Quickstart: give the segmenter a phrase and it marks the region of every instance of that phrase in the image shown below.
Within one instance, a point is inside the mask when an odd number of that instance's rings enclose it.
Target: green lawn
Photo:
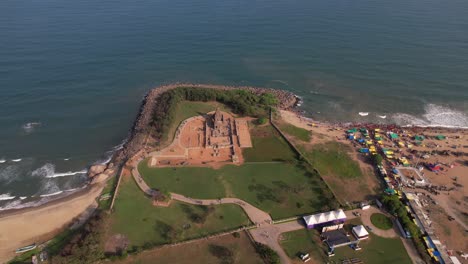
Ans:
[[[211,207],[190,205],[173,201],[170,206],[166,208],[153,206],[150,199],[144,196],[133,180],[127,178],[122,180],[111,221],[111,229],[113,233],[118,233],[126,235],[129,238],[131,246],[144,246],[144,247],[194,238],[225,230],[231,230],[244,225],[249,225],[250,222],[240,206],[234,205],[218,205]]]
[[[303,128],[300,128],[288,123],[283,123],[279,125],[279,127],[282,132],[292,136],[295,138],[305,142],[309,142],[311,139],[311,132]]]
[[[283,248],[290,258],[298,260],[297,254],[302,252],[311,254],[311,258],[319,260],[318,263],[324,263],[328,262],[335,263],[341,263],[341,260],[352,258],[360,258],[364,263],[381,264],[393,263],[397,264],[410,264],[411,260],[408,255],[401,240],[398,238],[384,238],[371,234],[369,239],[361,241],[359,244],[362,250],[356,251],[346,246],[335,249],[335,256],[328,258],[325,254],[326,247],[320,241],[319,233],[315,230],[310,230],[302,229],[300,230],[294,231],[282,234],[282,239],[280,243]]]
[[[402,242],[399,238],[384,238],[374,235],[371,233],[368,239],[360,242],[359,246],[363,249],[359,251],[355,251],[349,247],[340,247],[335,250],[335,255],[329,259],[334,260],[339,260],[353,258],[360,258],[364,263],[387,264],[411,264],[412,262],[406,251],[406,250]]]
[[[400,238],[385,238],[374,235],[370,231],[369,239],[363,240],[358,244],[363,249],[359,251],[355,251],[349,247],[340,247],[335,250],[335,256],[331,257],[330,260],[338,261],[339,260],[353,258],[360,258],[364,263],[387,264],[410,264],[412,262]],[[354,219],[347,222],[344,228],[350,232],[352,226],[362,224],[361,219]]]
[[[325,253],[325,248],[321,242],[319,232],[313,229],[311,230],[305,229],[302,229],[290,232],[284,233],[281,236],[280,244],[288,256],[293,260],[299,260],[298,256],[302,253],[308,253],[312,259],[317,260],[316,263],[326,263],[327,259]]]
[[[188,101],[183,101],[178,103],[176,107],[175,117],[173,122],[168,131],[167,135],[162,136],[164,141],[168,140],[172,141],[176,130],[182,121],[191,117],[199,115],[202,115],[215,110],[218,106],[222,110],[230,112],[229,108],[225,105],[218,102],[210,102]]]
[[[350,147],[342,143],[336,142],[329,142],[327,143],[314,145],[311,150],[303,150],[305,155],[313,164],[317,168],[321,174],[327,174],[345,178],[358,178],[364,176],[357,161],[353,160],[349,154],[350,150]]]
[[[265,125],[257,126],[251,124],[251,135],[253,146],[253,148],[248,148],[243,150],[244,158],[246,162],[254,162],[277,161],[291,161],[296,160],[296,155],[288,144],[274,128],[270,124]]]
[[[387,230],[391,229],[393,227],[393,223],[391,219],[383,214],[379,213],[375,213],[371,215],[370,219],[373,225],[378,228],[380,229]]]
[[[204,199],[214,199],[222,197],[238,197],[267,212],[275,219],[305,214],[328,209],[328,204],[335,200],[318,175],[309,172],[294,163],[251,163],[240,166],[228,165],[216,170],[209,168],[191,167],[175,168],[148,168],[146,161],[139,164],[140,173],[150,187],[159,189],[165,192],[174,192],[195,198]]]

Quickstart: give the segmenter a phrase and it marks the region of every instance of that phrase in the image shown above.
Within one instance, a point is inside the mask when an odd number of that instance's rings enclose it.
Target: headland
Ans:
[[[310,213],[346,208],[349,219],[359,203],[372,203],[385,190],[405,202],[409,200],[404,192],[414,199],[420,193],[437,195],[420,200],[431,201],[435,198],[441,206],[438,220],[456,230],[463,226],[463,204],[451,205],[454,199],[462,199],[466,179],[452,178],[467,172],[468,131],[463,129],[403,127],[392,125],[360,124],[334,124],[315,121],[302,116],[295,108],[299,101],[298,97],[286,91],[265,88],[225,86],[181,83],[163,86],[150,90],[144,98],[138,115],[122,148],[115,153],[108,164],[89,167],[90,186],[78,193],[39,207],[1,213],[0,231],[18,227],[18,222],[27,230],[19,236],[7,236],[8,242],[0,251],[1,261],[12,257],[15,249],[33,243],[42,243],[68,226],[82,213],[81,222],[93,213],[109,212],[113,222],[110,233],[104,234],[107,252],[119,252],[118,247],[130,251],[128,244],[132,245],[133,254],[163,244],[170,244],[225,231],[254,224],[257,228],[249,234],[254,241],[266,244],[275,250],[284,264],[295,257],[282,243],[278,244],[277,239],[282,233],[295,232],[303,228],[302,223],[274,225],[273,220],[295,219]],[[127,225],[139,225],[126,217],[129,201],[137,208],[148,200],[157,205],[163,204],[171,210],[181,210],[189,215],[189,224],[183,222],[184,230],[190,230],[190,225],[201,225],[205,233],[183,236],[169,227],[170,219],[161,219],[153,215],[141,217],[155,219],[165,230],[156,232],[157,241],[146,241],[137,235],[139,231],[126,229]],[[197,213],[180,203],[214,206],[215,214],[244,215],[231,208],[220,206],[226,202],[248,207],[270,216],[266,222],[256,222],[245,208],[248,218],[235,218],[237,222],[213,224],[212,211]],[[399,165],[412,164],[419,170],[420,166],[428,168],[445,168],[446,176],[442,179],[432,169],[424,175],[432,185],[417,186],[415,176],[407,175],[408,180],[403,182],[404,175],[386,173]],[[136,197],[138,190],[134,189],[131,175],[141,189],[142,181],[149,191],[146,196]],[[395,219],[425,217],[416,207],[406,216],[399,216]],[[446,237],[444,232],[423,230],[425,235]],[[446,223],[441,219],[444,213],[450,215],[456,221]],[[113,202],[97,205],[96,200],[105,196]],[[122,187],[122,197],[116,203],[116,210],[111,210]],[[445,189],[440,186],[453,182],[454,188]],[[200,175],[193,181],[185,177],[190,174]],[[357,223],[370,221],[370,215],[360,219]],[[387,234],[382,232],[383,237],[398,237],[396,233]],[[273,241],[266,234],[272,231],[276,232]],[[403,221],[404,228],[410,229],[415,227]],[[417,248],[422,241],[413,239]],[[447,242],[453,248],[457,240]],[[226,200],[221,197],[235,198],[241,200]],[[55,220],[43,223],[53,215]],[[407,261],[408,257],[403,254],[400,259]],[[189,105],[189,108],[180,109],[180,105]],[[160,174],[165,175],[165,180],[160,180]],[[206,225],[204,218],[212,219]],[[458,249],[464,251],[466,244]],[[23,221],[32,218],[38,221]],[[155,211],[164,210],[156,206]],[[418,259],[417,253],[412,259]],[[379,209],[372,209],[387,214]]]

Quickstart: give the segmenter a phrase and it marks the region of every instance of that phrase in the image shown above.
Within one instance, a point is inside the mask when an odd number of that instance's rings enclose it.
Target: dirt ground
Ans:
[[[141,253],[136,256],[131,256],[124,260],[115,263],[139,263],[143,264],[150,263],[171,263],[190,264],[223,263],[220,259],[214,256],[210,251],[210,245],[222,246],[228,248],[232,253],[233,258],[233,263],[244,264],[259,264],[263,263],[262,261],[256,253],[251,242],[245,233],[246,232],[240,232],[237,238],[230,234],[219,237],[187,244],[151,250]]]

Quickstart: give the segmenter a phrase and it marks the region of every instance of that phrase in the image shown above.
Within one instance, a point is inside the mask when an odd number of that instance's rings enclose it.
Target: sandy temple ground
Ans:
[[[5,263],[15,256],[15,249],[26,246],[39,241],[45,241],[52,238],[58,232],[78,216],[89,209],[91,210],[97,207],[96,199],[100,194],[103,187],[100,185],[95,185],[79,194],[70,196],[56,202],[52,202],[36,208],[30,208],[16,212],[14,211],[5,215],[0,215],[0,263]]]

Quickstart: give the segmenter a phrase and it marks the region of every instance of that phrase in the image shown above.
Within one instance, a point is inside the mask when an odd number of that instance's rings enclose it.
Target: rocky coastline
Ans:
[[[159,140],[151,137],[149,132],[152,128],[152,116],[154,107],[158,102],[160,95],[167,91],[180,87],[203,88],[222,90],[229,90],[236,89],[249,91],[257,95],[268,93],[275,95],[278,100],[278,108],[284,110],[291,110],[297,105],[300,100],[296,95],[288,91],[270,88],[265,88],[245,86],[232,86],[205,84],[179,83],[175,83],[157,87],[152,89],[144,96],[137,116],[130,130],[128,138],[123,147],[114,154],[111,160],[108,164],[103,164],[91,166],[88,172],[88,176],[92,179],[92,183],[101,182],[116,173],[116,169],[123,165],[129,159],[136,155],[140,150],[144,149],[147,142]]]

